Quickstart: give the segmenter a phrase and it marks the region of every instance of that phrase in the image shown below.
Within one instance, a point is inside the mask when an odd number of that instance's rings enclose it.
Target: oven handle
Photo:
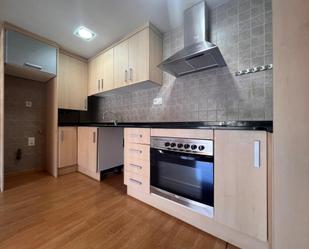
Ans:
[[[196,154],[192,153],[178,152],[170,150],[167,150],[159,148],[151,147],[150,150],[152,151],[156,151],[161,154],[171,154],[177,156],[178,156],[182,159],[187,160],[194,160],[199,159],[206,162],[214,162],[214,156],[204,155]],[[183,158],[186,157],[188,158]]]

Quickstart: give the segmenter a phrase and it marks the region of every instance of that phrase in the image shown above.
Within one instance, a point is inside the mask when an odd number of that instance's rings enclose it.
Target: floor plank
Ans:
[[[227,243],[197,229],[183,222],[126,195],[126,189],[122,182],[122,175],[112,176],[99,183],[79,173],[73,173],[56,179],[45,174],[33,176],[33,181],[29,181],[31,176],[27,176],[27,181],[23,179],[19,180],[15,178],[9,183],[10,188],[0,195],[0,248],[11,249],[44,249],[62,248],[67,249],[95,249],[99,248],[110,249],[117,249],[121,248],[132,249],[227,249]]]

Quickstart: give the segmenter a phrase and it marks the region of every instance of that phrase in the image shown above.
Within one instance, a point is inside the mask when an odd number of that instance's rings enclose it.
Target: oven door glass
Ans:
[[[213,157],[202,155],[191,154],[159,149],[151,148],[151,186],[161,189],[166,191],[207,205],[213,207],[214,201],[214,166]]]

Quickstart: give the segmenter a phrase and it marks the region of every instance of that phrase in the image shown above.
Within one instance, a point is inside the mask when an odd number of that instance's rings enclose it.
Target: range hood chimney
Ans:
[[[183,11],[184,13],[184,48],[164,61],[159,66],[159,68],[166,72],[178,77],[195,72],[212,68],[226,66],[225,61],[218,47],[215,45],[207,41],[207,36],[209,32],[208,21],[209,17],[208,12],[208,8],[204,0]]]

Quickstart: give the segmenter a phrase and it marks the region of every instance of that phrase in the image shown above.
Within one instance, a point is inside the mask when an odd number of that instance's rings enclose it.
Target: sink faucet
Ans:
[[[103,120],[105,120],[106,114],[110,113],[111,114],[114,116],[114,119],[112,119],[113,124],[116,126],[118,125],[118,117],[120,116],[116,115],[118,114],[111,111],[108,110],[104,112],[103,115]]]

